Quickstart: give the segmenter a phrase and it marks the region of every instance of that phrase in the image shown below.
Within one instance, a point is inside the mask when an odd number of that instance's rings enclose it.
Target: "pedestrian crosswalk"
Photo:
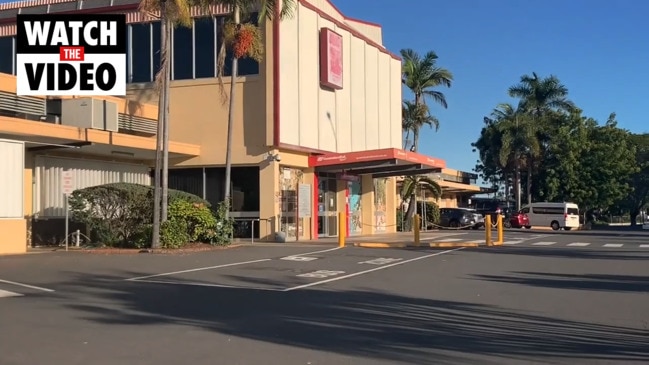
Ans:
[[[517,240],[513,239],[504,241],[503,245],[513,246],[516,245],[521,246],[544,247],[578,247],[601,248],[628,248],[633,249],[635,248],[647,250],[649,253],[649,244],[631,243],[626,243],[582,242],[568,242],[546,241],[539,241],[535,242],[531,240],[524,240],[526,239]]]

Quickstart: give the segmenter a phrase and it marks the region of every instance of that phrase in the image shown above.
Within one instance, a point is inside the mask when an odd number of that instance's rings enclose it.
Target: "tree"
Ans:
[[[497,129],[500,134],[500,144],[499,157],[501,166],[513,168],[513,172],[514,192],[517,210],[521,209],[521,193],[520,189],[521,173],[521,168],[532,163],[530,159],[539,155],[540,147],[536,134],[536,128],[529,115],[525,111],[505,103],[498,106],[492,113],[492,115],[496,121]]]
[[[412,223],[415,213],[416,215],[417,197],[423,189],[424,190],[430,193],[432,198],[439,199],[442,195],[442,190],[439,184],[428,176],[422,175],[414,175],[412,176],[406,176],[402,182],[401,193],[401,197],[404,204],[407,198],[408,200],[408,207],[407,211],[404,231],[410,230],[412,227]]]
[[[249,57],[260,62],[263,58],[263,34],[261,26],[265,24],[265,20],[272,20],[277,15],[279,20],[292,16],[297,0],[262,0],[258,1],[248,0],[200,0],[207,3],[214,2],[229,5],[232,10],[232,19],[223,25],[224,36],[221,48],[218,55],[217,72],[224,102],[229,99],[229,107],[227,131],[225,176],[225,192],[224,197],[229,209],[231,197],[231,174],[233,126],[235,115],[235,102],[236,80],[238,76],[238,58]],[[229,98],[224,91],[223,76],[227,47],[232,50],[231,78]],[[257,25],[241,23],[242,16],[247,19],[254,11],[259,11]]]
[[[429,110],[426,104],[418,104],[408,101],[404,101],[402,109],[402,128],[408,128],[406,136],[408,137],[411,130],[413,134],[413,142],[412,149],[417,152],[418,148],[419,136],[420,129],[425,126],[434,127],[437,132],[439,125],[439,120],[436,118],[430,115]]]
[[[437,61],[438,57],[435,52],[431,51],[425,54],[423,59],[418,53],[411,49],[401,49],[402,60],[402,83],[412,91],[414,95],[414,105],[420,105],[425,104],[426,98],[430,98],[445,108],[448,107],[445,95],[441,92],[433,89],[440,86],[450,87],[454,77],[451,72],[444,68],[437,66]],[[437,120],[435,128],[439,128],[439,123]],[[415,143],[414,150],[416,151],[418,146]]]
[[[637,225],[637,219],[641,211],[646,208],[649,203],[649,132],[642,134],[634,134],[630,135],[630,139],[636,150],[636,160],[637,172],[631,175],[630,184],[632,188],[632,192],[623,200],[622,205],[630,213],[631,223],[632,226]]]
[[[546,126],[547,118],[549,112],[570,112],[574,111],[575,107],[574,103],[568,99],[568,90],[566,86],[562,84],[558,78],[553,75],[543,78],[533,72],[532,75],[525,75],[521,76],[519,83],[509,88],[508,92],[511,97],[520,99],[520,109],[530,114],[537,126],[539,142],[541,146],[546,145],[547,141],[547,130],[552,130]],[[532,155],[528,155],[526,194],[528,205],[532,200],[532,176],[534,168],[534,164],[542,157],[542,149],[536,156]]]
[[[169,162],[168,158],[169,134],[169,95],[170,73],[169,58],[168,54],[171,47],[171,31],[173,24],[180,24],[184,26],[191,26],[190,10],[193,2],[189,0],[141,0],[139,10],[154,18],[158,12],[161,24],[161,65],[156,74],[155,84],[159,95],[158,108],[158,122],[156,136],[156,154],[154,184],[154,206],[153,213],[152,248],[160,247],[160,225],[167,220],[168,212],[168,170]]]

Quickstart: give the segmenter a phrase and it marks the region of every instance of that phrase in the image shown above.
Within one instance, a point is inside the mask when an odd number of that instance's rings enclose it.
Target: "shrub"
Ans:
[[[194,203],[184,200],[176,200],[170,203],[168,219],[161,229],[161,242],[164,248],[176,248],[181,246],[188,242],[199,242],[222,245],[230,242],[232,234],[234,220],[227,218],[227,205],[221,202],[214,213],[204,204]]]
[[[142,248],[150,245],[152,228],[151,224],[153,216],[153,187],[144,185],[125,183],[117,183],[96,186],[74,191],[70,199],[70,209],[72,217],[75,221],[83,223],[90,229],[93,240],[98,241],[109,246],[132,247]],[[185,192],[174,190],[169,190],[170,210],[172,205],[182,202],[200,205],[209,211],[209,203],[197,196]]]
[[[426,223],[429,225],[434,224],[438,224],[440,220],[440,210],[437,204],[433,202],[425,202],[426,210]],[[417,207],[417,213],[422,216],[422,225],[424,220],[423,217],[422,204],[418,202]]]

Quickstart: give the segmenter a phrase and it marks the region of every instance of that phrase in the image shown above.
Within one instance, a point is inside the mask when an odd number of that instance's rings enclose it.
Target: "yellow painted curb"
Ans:
[[[405,243],[388,243],[368,242],[362,242],[358,243],[354,243],[354,246],[358,247],[369,248],[404,248],[409,246]]]

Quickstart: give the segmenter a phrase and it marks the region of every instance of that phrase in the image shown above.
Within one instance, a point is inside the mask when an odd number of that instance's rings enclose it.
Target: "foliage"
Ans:
[[[402,200],[404,201],[408,200],[408,206],[405,218],[405,225],[404,229],[410,230],[412,226],[412,221],[416,211],[417,201],[417,197],[421,196],[423,191],[428,197],[437,199],[440,198],[442,194],[442,190],[439,184],[428,176],[422,175],[414,175],[412,176],[406,176],[402,182],[400,195]]]
[[[588,117],[568,99],[568,89],[554,76],[542,78],[533,72],[532,76],[524,75],[518,84],[509,88],[509,94],[519,99],[518,106],[500,104],[490,116],[484,118],[484,124],[479,137],[472,145],[479,158],[476,170],[482,178],[496,185],[504,184],[507,197],[519,179],[527,192],[529,201],[574,201],[585,211],[591,209],[609,210],[627,200],[627,207],[648,201],[635,200],[634,193],[638,192],[640,198],[646,195],[647,180],[643,180],[642,163],[647,158],[642,156],[637,138],[619,127],[614,112],[603,125]]]
[[[430,114],[428,106],[425,104],[418,104],[408,101],[404,101],[402,108],[402,129],[406,131],[408,135],[411,131],[413,134],[413,144],[414,150],[418,150],[419,133],[420,129],[425,126],[434,127],[437,132],[440,124],[438,119]]]
[[[73,220],[86,224],[92,233],[93,239],[110,246],[146,248],[151,242],[153,207],[153,187],[137,184],[117,183],[96,186],[74,191],[70,199],[70,208]],[[231,235],[231,224],[224,216],[220,204],[214,215],[208,202],[195,195],[176,190],[169,190],[169,220],[161,227],[163,247],[178,247],[189,242],[206,242],[222,244],[229,242]]]
[[[636,164],[638,168],[636,172],[631,175],[629,183],[632,187],[632,190],[625,199],[621,200],[620,207],[621,209],[630,213],[631,222],[633,225],[637,224],[637,218],[642,209],[646,209],[649,204],[649,133],[642,134],[634,134],[629,137],[636,150]]]
[[[425,208],[426,206],[425,213],[426,223],[431,224],[438,224],[440,220],[440,208],[436,203],[432,202],[425,202]],[[424,215],[423,209],[423,204],[417,204],[417,212],[422,218],[422,222]]]

